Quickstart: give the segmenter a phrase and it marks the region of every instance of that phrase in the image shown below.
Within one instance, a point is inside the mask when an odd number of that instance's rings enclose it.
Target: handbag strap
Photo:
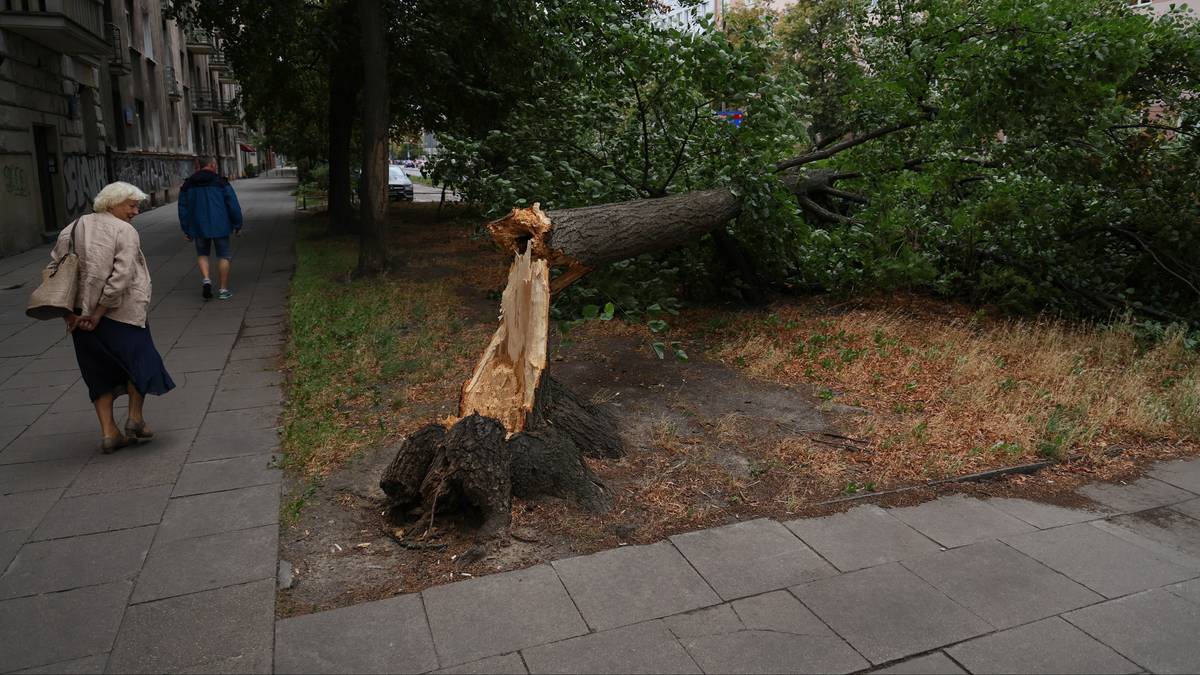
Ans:
[[[75,249],[76,233],[78,224],[81,217],[75,220],[71,225],[71,236],[69,246],[68,254],[75,253]]]

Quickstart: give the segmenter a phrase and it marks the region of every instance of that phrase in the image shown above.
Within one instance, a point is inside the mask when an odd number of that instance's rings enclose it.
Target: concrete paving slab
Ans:
[[[28,530],[9,530],[11,531],[0,532],[0,575],[2,575],[18,551],[28,538],[30,534]]]
[[[132,585],[128,580],[114,583],[0,602],[0,663],[7,669],[20,669],[59,663],[106,652],[111,648],[118,631]]]
[[[177,497],[263,485],[278,485],[281,480],[281,472],[276,466],[272,455],[251,455],[242,457],[189,463],[184,466],[176,484],[173,496]]]
[[[265,386],[261,387],[221,391],[216,394],[209,409],[213,412],[232,410],[238,410],[263,406],[280,406],[283,401],[283,393],[281,388],[276,386]]]
[[[236,326],[234,330],[215,334],[211,333],[196,333],[185,330],[173,346],[172,350],[198,349],[206,349],[211,351],[228,353],[233,347],[237,339]],[[233,321],[229,321],[225,324],[233,324]]]
[[[767,631],[744,631],[736,633],[688,639],[682,641],[688,652],[706,673],[847,673],[861,670],[869,665],[865,660],[840,638],[833,636],[792,635]]]
[[[287,329],[287,325],[285,321],[257,326],[245,326],[239,333],[241,337],[278,336],[285,336]]]
[[[0,389],[5,392],[4,396],[7,400],[10,391],[17,391],[32,388],[37,388],[49,386],[69,386],[81,379],[79,373],[77,369],[49,372],[18,373],[10,377],[0,385]]]
[[[433,672],[437,674],[490,675],[526,675],[528,672],[520,653],[510,653],[440,670]]]
[[[78,363],[73,344],[69,341],[63,341],[59,346],[30,361],[22,368],[21,372],[28,373],[40,373],[70,371],[78,371]]]
[[[1200,604],[1200,578],[1195,580],[1167,586],[1166,590],[1180,597],[1198,604]]]
[[[72,674],[89,675],[105,672],[109,653],[105,653],[64,662],[17,671],[18,675],[31,675],[35,674],[56,675],[68,675]]]
[[[8,402],[22,401],[18,398],[6,398],[6,404],[0,406],[0,426],[12,427],[19,426],[28,426],[32,424],[44,413],[48,410],[50,404],[15,405]]]
[[[268,455],[278,449],[280,442],[279,432],[275,429],[259,429],[242,431],[228,431],[218,434],[198,435],[194,441],[188,457],[189,462],[199,462],[218,459],[225,459],[250,455]]]
[[[283,620],[276,624],[275,671],[281,673],[420,673],[436,668],[438,663],[420,595],[411,594]]]
[[[166,503],[158,532],[157,541],[162,543],[226,532],[241,530],[278,523],[280,499],[280,488],[277,484],[251,487],[173,499]]]
[[[872,663],[881,664],[990,632],[991,626],[897,563],[891,563],[816,581],[790,589],[808,607]]]
[[[131,601],[137,603],[256,581],[267,578],[275,579],[278,528],[275,524],[251,529],[167,542],[156,542],[140,575]]]
[[[1092,524],[1083,523],[1011,537],[1004,540],[1009,545],[1095,591],[1110,598],[1189,579],[1197,574],[1193,571],[1179,566],[1154,553],[1101,530]]]
[[[1113,514],[1111,510],[1096,507],[1072,509],[1023,499],[1007,498],[993,498],[986,500],[987,504],[1040,529],[1044,529],[1101,519]]]
[[[25,543],[0,579],[0,598],[14,598],[102,584],[132,578],[141,568],[154,536],[154,526],[81,536],[48,541]]]
[[[1084,486],[1078,492],[1118,513],[1130,513],[1180,503],[1193,498],[1195,494],[1152,478],[1143,478],[1128,484],[1099,483]]]
[[[962,668],[942,652],[936,652],[910,659],[873,672],[882,675],[966,675],[967,671]]]
[[[233,348],[230,354],[230,361],[236,361],[250,359],[277,358],[281,351],[280,347],[277,345],[253,346],[255,345],[240,345]]]
[[[286,380],[283,373],[270,370],[261,370],[257,371],[237,373],[229,372],[221,378],[219,386],[221,391],[235,391],[240,389],[255,388],[265,386],[282,386]]]
[[[1143,668],[1156,673],[1194,673],[1200,665],[1200,642],[1195,639],[1200,633],[1200,606],[1159,588],[1068,613],[1063,617],[1090,635],[1103,642]]]
[[[40,436],[20,436],[6,445],[0,453],[0,464],[7,464],[43,461],[79,457],[88,458],[97,452],[98,443],[96,431]]]
[[[136,605],[129,608],[112,652],[108,668],[109,673],[154,673],[201,670],[203,665],[236,662],[238,656],[252,657],[228,672],[254,672],[248,665],[262,667],[261,660],[253,657],[264,652],[270,655],[274,631],[274,579]],[[265,665],[269,673],[269,660]]]
[[[1187,490],[1193,493],[1200,494],[1200,460],[1193,458],[1161,462],[1148,471],[1149,475],[1156,479],[1182,489]]]
[[[762,630],[799,635],[834,636],[833,631],[803,605],[788,591],[782,590],[738,600],[732,603],[732,608],[747,630]]]
[[[617,673],[700,673],[701,671],[662,623],[654,621],[570,639],[551,644],[525,649],[522,653],[530,673]]]
[[[428,589],[422,593],[440,663],[446,666],[457,665],[587,633],[588,629],[553,569],[545,564],[527,569],[484,577]]]
[[[60,384],[56,385],[48,385],[17,389],[4,391],[3,398],[7,400],[20,401],[27,405],[44,404],[54,404],[72,386],[68,384]],[[0,426],[10,426],[1,423]],[[28,426],[22,424],[18,426]]]
[[[0,465],[0,494],[9,494],[67,487],[79,473],[87,461],[85,456],[65,459]]]
[[[669,539],[721,597],[727,600],[778,589],[835,574],[836,570],[816,554],[780,523],[766,518],[673,536]]]
[[[72,433],[92,432],[94,439],[94,443],[98,445],[101,435],[99,426],[94,409],[82,409],[68,412],[45,413],[26,429],[24,435],[30,436],[53,435]]]
[[[788,521],[783,524],[827,560],[842,571],[851,571],[940,551],[940,546],[877,506],[866,504],[843,513],[821,518],[811,518]]]
[[[279,357],[273,357],[269,358],[260,358],[232,361],[225,367],[224,372],[227,374],[241,374],[265,372],[279,372],[281,367],[281,362]]]
[[[170,495],[171,485],[162,485],[113,493],[105,493],[59,500],[45,517],[31,538],[36,541],[133,528],[157,524],[161,519]]]
[[[736,632],[745,628],[730,604],[726,603],[668,617],[662,620],[671,632],[678,638],[688,638]]]
[[[1035,530],[1033,526],[983,502],[960,495],[953,495],[912,507],[890,509],[889,513],[943,546],[950,548],[985,540]]]
[[[1176,511],[1192,518],[1200,520],[1200,498],[1174,505],[1171,508]]]
[[[179,474],[187,455],[187,449],[195,433],[194,429],[158,432],[151,442],[128,447],[109,455],[95,454],[79,474],[66,493],[68,497],[127,490],[173,483]]]
[[[181,374],[176,381],[177,385],[182,389],[190,389],[200,387],[216,387],[221,378],[222,370],[208,370],[206,371],[197,371]]]
[[[17,426],[15,427],[0,427],[0,449],[5,448],[25,430],[25,427],[21,426]],[[0,463],[3,463],[3,452],[0,450]]]
[[[204,371],[223,368],[232,348],[193,347],[195,348],[179,348],[173,349],[163,356],[164,364],[168,371],[172,373],[185,373],[195,371]]]
[[[947,649],[948,654],[974,674],[1033,673],[1051,675],[1063,673],[1139,673],[1141,668],[1057,616],[975,639]]]
[[[1158,508],[1112,518],[1108,522],[1119,527],[1183,553],[1195,559],[1194,565],[1189,565],[1200,571],[1200,521],[1171,508]],[[1174,560],[1178,565],[1182,561]]]
[[[282,312],[263,312],[249,315],[245,318],[244,325],[248,327],[268,326],[280,324],[286,322],[286,315]]]
[[[1104,598],[999,541],[989,541],[947,551],[919,559],[906,561],[902,564],[955,601],[998,628],[1008,628],[1098,602]]]
[[[720,603],[720,599],[677,550],[666,541],[646,546],[631,546],[553,562],[553,566],[587,623],[595,630],[605,630]]]
[[[32,530],[37,527],[45,515],[53,506],[63,492],[62,488],[33,492],[17,493],[12,495],[0,496],[0,532],[15,530]]]
[[[213,435],[235,429],[244,430],[274,428],[278,427],[278,420],[281,413],[281,408],[277,406],[265,406],[250,409],[216,412],[212,412],[207,415],[201,429],[201,435]]]

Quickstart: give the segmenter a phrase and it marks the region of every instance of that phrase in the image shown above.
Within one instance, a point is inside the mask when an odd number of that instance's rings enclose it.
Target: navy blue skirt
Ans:
[[[112,394],[116,397],[127,393],[127,383],[131,382],[140,394],[163,395],[175,387],[153,342],[149,327],[139,327],[103,317],[93,331],[76,330],[71,333],[80,370],[93,402],[105,394]]]

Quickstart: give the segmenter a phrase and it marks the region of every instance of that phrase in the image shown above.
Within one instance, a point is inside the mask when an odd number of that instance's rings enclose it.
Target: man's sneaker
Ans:
[[[213,290],[211,282],[205,280],[202,284],[202,297],[207,300],[213,298]]]
[[[233,297],[233,293],[228,289],[220,289],[218,292],[218,299],[225,300],[231,299]]]

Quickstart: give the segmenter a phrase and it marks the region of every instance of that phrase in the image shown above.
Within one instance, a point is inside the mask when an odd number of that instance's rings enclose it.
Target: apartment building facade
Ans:
[[[38,245],[77,216],[89,212],[92,198],[107,181],[126,180],[149,193],[151,206],[173,201],[183,180],[196,168],[196,156],[210,154],[219,157],[222,171],[231,178],[243,175],[246,164],[255,162],[236,103],[239,88],[221,54],[219,41],[207,34],[185,31],[164,15],[162,0],[0,0],[0,257]]]

